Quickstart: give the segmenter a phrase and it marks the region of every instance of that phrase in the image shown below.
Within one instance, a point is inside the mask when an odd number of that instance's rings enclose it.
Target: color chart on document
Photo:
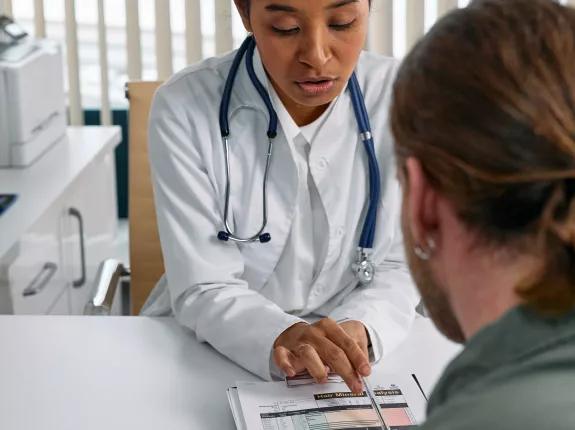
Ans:
[[[237,387],[228,393],[238,430],[381,430],[377,415],[365,393],[359,394],[351,393],[344,383],[315,384],[306,386],[289,388],[283,382],[267,383],[238,383]],[[393,430],[413,430],[425,419],[426,400],[418,386],[410,375],[391,375],[371,378],[376,397],[387,425]]]
[[[263,430],[380,430],[378,418],[370,403],[369,399],[365,394],[357,395],[347,392],[333,392],[335,393],[315,394],[313,399],[305,399],[280,402],[260,408],[260,413]],[[392,430],[403,430],[416,428],[418,424],[405,399],[400,388],[394,386],[387,390],[374,390],[385,420]]]

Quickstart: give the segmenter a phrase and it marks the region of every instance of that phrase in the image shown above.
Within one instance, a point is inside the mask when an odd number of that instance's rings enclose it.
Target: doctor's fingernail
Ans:
[[[363,392],[363,388],[364,388],[362,383],[358,382],[354,382],[352,386],[352,391],[355,393],[359,393]]]
[[[363,364],[359,369],[359,372],[364,376],[368,376],[371,372],[371,366],[367,364]]]
[[[286,370],[286,374],[291,377],[295,376],[296,372],[295,373],[295,369],[291,368],[287,368]]]

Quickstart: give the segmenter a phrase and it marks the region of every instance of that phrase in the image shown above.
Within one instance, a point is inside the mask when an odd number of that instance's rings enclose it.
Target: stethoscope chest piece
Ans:
[[[368,249],[358,248],[358,258],[356,262],[352,265],[352,269],[354,272],[357,279],[361,284],[365,284],[370,283],[373,279],[375,275],[375,270],[376,270],[374,262],[370,258],[370,253]]]

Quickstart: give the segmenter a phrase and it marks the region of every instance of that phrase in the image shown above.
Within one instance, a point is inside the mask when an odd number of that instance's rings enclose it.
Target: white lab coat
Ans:
[[[166,274],[156,287],[142,313],[146,315],[175,315],[180,324],[193,330],[197,336],[251,372],[268,379],[279,375],[271,357],[274,340],[287,328],[310,315],[360,321],[368,328],[372,343],[372,360],[377,361],[396,347],[409,333],[419,298],[405,263],[399,219],[401,194],[396,176],[388,116],[392,85],[397,65],[394,60],[362,52],[356,71],[369,113],[381,175],[381,198],[379,206],[373,258],[377,266],[376,278],[369,285],[359,286],[350,267],[357,258],[356,253],[368,199],[368,173],[366,157],[348,91],[341,95],[327,121],[332,122],[322,127],[309,155],[309,163],[328,221],[327,251],[313,285],[298,291],[294,301],[306,304],[300,309],[288,309],[281,299],[287,297],[275,270],[286,245],[293,222],[298,189],[298,173],[292,151],[280,124],[275,144],[268,185],[269,216],[266,231],[271,234],[272,242],[242,245],[220,242],[215,236],[223,227],[225,184],[225,164],[218,117],[221,95],[235,52],[216,58],[211,58],[178,73],[161,86],[154,97],[149,124],[149,147],[156,207]],[[231,119],[230,156],[232,175],[230,221],[237,235],[249,236],[258,230],[262,219],[262,184],[266,158],[268,117],[267,109],[250,81],[244,62],[239,69],[230,106]],[[258,76],[265,88],[269,84],[257,51],[253,61]],[[261,110],[237,109],[246,105],[256,106]]]

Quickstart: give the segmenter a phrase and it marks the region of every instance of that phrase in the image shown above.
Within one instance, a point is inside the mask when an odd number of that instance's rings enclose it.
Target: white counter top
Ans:
[[[140,317],[70,317],[0,316],[0,429],[21,430],[41,429],[46,430],[159,430],[197,430],[206,429],[231,430],[235,428],[226,397],[226,388],[239,380],[249,381],[258,379],[203,344],[199,344],[193,335],[185,332],[171,319],[152,319]],[[459,351],[459,347],[445,340],[426,319],[420,318],[416,322],[409,339],[378,366],[377,371],[416,373],[425,391],[429,392],[447,361]]]
[[[32,165],[26,168],[20,168],[0,169],[0,194],[18,194],[18,199],[0,218],[0,259],[60,196],[69,184],[73,182],[83,170],[101,154],[117,146],[121,140],[121,132],[119,127],[73,127],[68,129],[67,138],[58,143]]]

